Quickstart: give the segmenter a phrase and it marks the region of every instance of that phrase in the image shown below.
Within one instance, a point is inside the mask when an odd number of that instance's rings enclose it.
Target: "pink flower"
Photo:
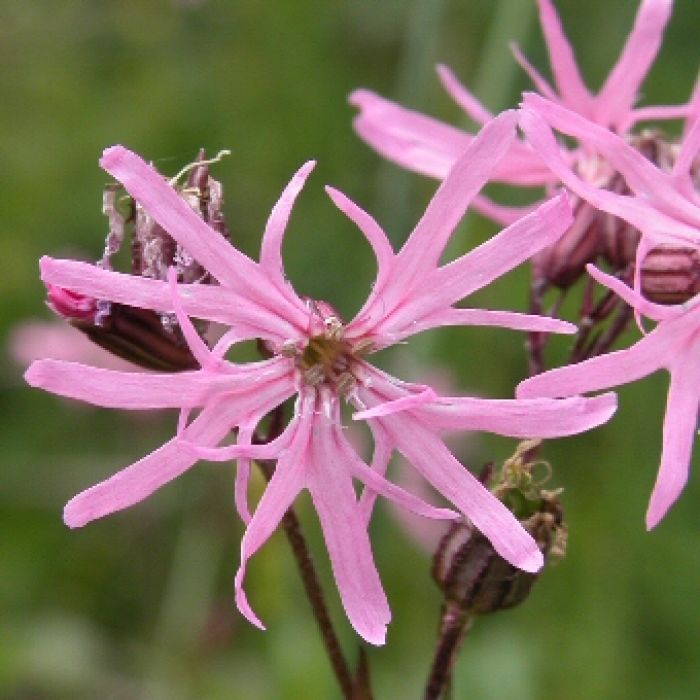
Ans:
[[[652,250],[657,256],[657,265],[666,264],[660,271],[666,278],[665,293],[678,293],[694,288],[696,271],[684,263],[700,253],[700,199],[693,184],[691,168],[700,148],[700,119],[688,129],[671,170],[659,168],[616,135],[563,108],[535,95],[526,95],[521,118],[521,125],[533,147],[563,183],[592,205],[632,224],[642,235],[637,251],[636,288],[641,286],[642,264]],[[650,302],[617,279],[589,266],[588,270],[595,279],[614,291],[639,313],[659,323],[655,329],[630,348],[544,373],[523,382],[517,392],[518,397],[567,396],[611,387],[633,381],[665,367],[670,373],[671,378],[664,424],[661,464],[646,516],[647,528],[655,527],[678,497],[686,482],[695,431],[697,426],[700,346],[700,296],[695,296],[684,304],[665,306]],[[592,156],[600,155],[625,178],[630,194],[618,194],[599,188],[575,174],[563,159],[549,125],[579,140]]]
[[[263,627],[244,596],[243,581],[248,559],[263,545],[301,489],[308,490],[319,516],[343,605],[355,630],[370,643],[383,644],[390,613],[372,555],[366,528],[377,493],[429,518],[450,519],[463,515],[427,504],[383,478],[392,451],[399,450],[427,480],[480,529],[505,559],[530,572],[542,565],[542,553],[506,507],[478,482],[445,447],[440,434],[453,430],[484,430],[517,437],[551,437],[581,432],[606,421],[615,410],[615,395],[586,399],[488,400],[438,397],[431,389],[401,382],[366,362],[365,355],[435,326],[473,324],[549,332],[573,332],[575,327],[554,319],[507,312],[454,308],[453,304],[507,272],[562,235],[572,219],[566,197],[559,196],[466,255],[441,266],[440,257],[468,205],[513,143],[518,114],[508,111],[487,125],[445,180],[402,249],[396,254],[378,223],[337,190],[326,188],[334,204],[359,227],[373,248],[378,262],[377,279],[365,304],[352,321],[345,325],[326,302],[302,301],[285,278],[281,254],[284,231],[295,200],[314,165],[308,162],[295,174],[272,211],[262,241],[260,262],[254,262],[209,228],[150,165],[120,146],[107,149],[101,163],[155,220],[218,281],[219,285],[177,284],[173,273],[168,282],[126,275],[79,262],[43,258],[41,266],[43,280],[80,294],[174,314],[201,369],[173,374],[131,374],[48,360],[34,363],[25,376],[31,385],[103,406],[133,409],[180,408],[181,414],[176,437],[136,463],[71,499],[64,512],[67,525],[75,527],[135,504],[194,465],[197,459],[238,459],[235,494],[238,509],[248,526],[241,545],[241,565],[236,578],[236,602],[246,618]],[[360,409],[353,418],[367,421],[376,442],[371,467],[361,460],[343,434],[339,412],[342,397]],[[267,413],[295,395],[295,414],[283,434],[268,445],[251,445],[256,426]],[[246,495],[251,458],[277,459],[275,474],[251,518]],[[240,366],[223,358],[230,345],[253,337],[263,340],[273,353],[270,359]],[[230,328],[211,350],[196,333],[188,315],[222,323]],[[360,500],[355,497],[353,477],[367,486]],[[236,427],[236,445],[220,446]],[[201,409],[191,421],[190,410]]]
[[[552,0],[538,0],[540,19],[549,54],[555,86],[551,85],[527,60],[517,47],[513,47],[515,57],[531,78],[538,91],[553,102],[568,108],[606,128],[626,134],[638,121],[690,117],[700,114],[700,89],[696,91],[688,104],[635,108],[638,92],[659,50],[665,28],[672,10],[672,0],[642,0],[633,28],[616,63],[598,93],[592,94],[583,81],[572,49],[564,33]],[[402,107],[367,90],[361,89],[352,93],[349,101],[361,110],[354,123],[357,133],[382,155],[404,167],[433,177],[444,178],[456,160],[473,138],[472,134]],[[509,152],[493,171],[492,179],[520,186],[550,185],[554,182],[552,175],[533,154],[529,145],[516,140]],[[480,124],[486,124],[493,116],[456,78],[446,66],[438,66],[438,75],[445,89],[471,119]],[[523,209],[504,207],[481,197],[474,203],[485,215],[501,223],[509,223],[522,215]]]
[[[570,396],[620,385],[637,380],[661,369],[667,369],[671,376],[664,423],[662,456],[656,483],[652,493],[646,517],[646,525],[650,529],[656,526],[679,496],[687,481],[692,447],[696,430],[700,395],[700,297],[696,297],[691,303],[671,307],[650,303],[619,280],[589,266],[589,272],[598,281],[615,292],[642,314],[658,322],[656,328],[629,348],[593,358],[580,363],[548,371],[524,381],[517,387],[517,396],[521,398]]]
[[[677,152],[677,156],[671,170],[660,168],[615,134],[558,105],[533,94],[525,94],[520,125],[542,160],[556,175],[561,182],[595,207],[627,221],[641,233],[642,237],[636,251],[637,271],[649,251],[660,246],[700,246],[700,198],[693,183],[691,169],[700,148],[700,118],[688,127],[686,135]],[[623,176],[629,189],[629,194],[619,194],[597,187],[595,182],[577,175],[564,159],[550,127],[554,128],[579,140],[591,161],[602,158],[613,168]]]

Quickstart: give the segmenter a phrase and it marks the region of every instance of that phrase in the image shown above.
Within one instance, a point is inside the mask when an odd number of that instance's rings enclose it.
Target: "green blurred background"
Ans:
[[[36,263],[41,254],[99,256],[107,226],[99,210],[105,176],[96,165],[103,146],[121,141],[173,174],[202,147],[234,151],[214,172],[226,187],[228,219],[239,247],[254,255],[269,210],[290,174],[308,157],[321,161],[296,208],[286,247],[288,271],[301,293],[330,300],[349,316],[363,299],[372,280],[373,259],[356,231],[335,211],[320,187],[331,182],[375,214],[397,244],[403,241],[436,185],[384,163],[354,136],[346,95],[362,85],[452,122],[463,119],[438,86],[432,65],[445,61],[495,110],[514,105],[527,83],[509,54],[508,41],[517,39],[540,70],[548,67],[532,1],[423,0],[155,1],[1,0],[0,5],[0,149],[3,175],[0,190],[0,338],[4,349],[15,326],[31,318],[49,321]],[[0,697],[15,700],[141,700],[339,698],[283,536],[276,535],[252,563],[247,590],[270,631],[257,632],[236,613],[231,590],[242,529],[232,503],[232,467],[204,463],[142,505],[72,533],[61,522],[62,505],[71,496],[149,451],[173,434],[175,414],[135,416],[65,402],[22,386],[21,367],[5,353],[0,374],[2,485],[0,489]],[[666,376],[656,376],[621,391],[620,415],[604,430],[546,446],[564,496],[570,527],[569,555],[563,563],[547,572],[524,607],[477,623],[456,672],[455,697],[515,700],[616,698],[692,700],[700,694],[700,548],[697,541],[699,480],[695,477],[668,518],[649,535],[642,520],[659,457]],[[386,648],[369,649],[378,698],[419,698],[433,645],[440,598],[428,575],[429,558],[382,504],[372,525],[376,557],[395,614]],[[506,331],[455,330],[429,334],[383,360],[393,370],[413,379],[449,372],[454,389],[507,398],[526,369],[522,336]],[[632,24],[636,2],[557,1],[589,84],[599,86]],[[660,56],[644,89],[646,102],[683,102],[695,78],[700,10],[696,0],[679,0]],[[340,611],[313,514],[304,499],[300,507],[350,656],[357,644]],[[487,306],[525,310],[527,271],[520,270],[478,298]],[[475,466],[512,453],[514,442],[474,435],[455,444],[459,453]],[[476,217],[461,228],[455,250],[487,238],[494,228]]]

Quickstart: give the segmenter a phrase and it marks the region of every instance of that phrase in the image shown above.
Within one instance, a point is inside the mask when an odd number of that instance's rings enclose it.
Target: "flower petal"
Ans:
[[[366,524],[357,502],[351,478],[347,470],[347,460],[333,438],[333,421],[324,415],[317,416],[307,485],[320,520],[335,579],[346,614],[353,627],[361,637],[371,644],[384,645],[386,634],[386,627],[392,617],[374,561]]]
[[[82,492],[69,501],[64,511],[64,520],[69,527],[80,527],[93,520],[126,508],[139,502],[192,467],[198,457],[182,446],[181,439],[205,446],[218,444],[244,416],[264,405],[278,405],[290,391],[286,381],[280,380],[239,395],[220,397],[209,402],[197,417],[183,432],[150,454],[104,481]]]
[[[193,466],[196,459],[178,447],[177,438],[173,438],[155,451],[104,481],[93,486],[77,495],[68,502],[64,510],[64,521],[71,528],[81,527],[91,521],[131,506],[145,499],[155,491],[176,478]],[[187,429],[188,435],[199,442],[214,443],[223,438],[230,429],[230,410],[225,410],[221,402],[215,402],[204,408],[197,418]]]
[[[84,401],[97,406],[141,410],[177,407],[194,407],[202,405],[216,394],[244,389],[256,382],[255,374],[212,373],[200,370],[171,373],[126,372],[92,367],[77,363],[47,359],[35,361],[25,373],[25,379],[29,385],[65,397]],[[280,371],[288,373],[290,369],[280,366]]]
[[[643,297],[618,278],[603,272],[590,263],[585,268],[591,276],[601,284],[614,292],[629,305],[644,315],[656,321],[667,320],[674,318],[684,313],[686,309],[682,306],[670,306],[653,303]]]
[[[416,412],[432,427],[443,430],[457,430],[484,431],[519,438],[551,438],[578,434],[607,422],[617,409],[617,398],[613,392],[589,399],[575,397],[567,399],[547,399],[495,400],[465,397],[443,399]]]
[[[41,278],[47,284],[55,284],[100,299],[105,299],[130,306],[152,309],[169,313],[174,311],[171,292],[166,282],[105,270],[88,263],[56,259],[45,256],[40,259]],[[201,284],[179,284],[178,289],[185,312],[191,316],[237,326],[240,331],[255,337],[284,340],[299,335],[297,328],[275,313],[247,300],[239,294],[221,286]]]
[[[563,194],[544,203],[531,214],[518,221],[473,250],[424,278],[420,294],[414,294],[393,314],[388,314],[373,330],[377,335],[388,334],[403,338],[405,334],[410,335],[415,323],[436,312],[442,312],[453,304],[496,279],[560,238],[570,225],[573,218],[567,196]],[[430,290],[430,294],[425,294],[424,289]]]
[[[551,69],[553,74],[560,94],[566,104],[579,113],[590,115],[592,104],[592,97],[580,74],[573,50],[564,32],[558,15],[551,0],[538,0],[540,21],[545,38],[549,55]]]
[[[531,63],[522,52],[516,43],[510,43],[510,49],[515,59],[531,80],[538,91],[552,101],[559,101],[554,89],[542,75]]]
[[[615,125],[625,117],[636,101],[638,91],[652,64],[660,48],[665,28],[673,9],[673,0],[643,0],[638,10],[634,25],[620,56],[596,99],[596,122],[605,125]]]
[[[437,435],[406,414],[378,419],[388,431],[397,447],[421,474],[446,498],[457,506],[489,540],[500,555],[516,567],[532,572],[539,570],[543,563],[543,557],[532,537],[526,532],[511,512],[472,475],[448,450]]]
[[[136,154],[121,146],[114,146],[105,150],[100,163],[103,168],[120,182],[125,188],[144,208],[154,220],[223,285],[245,293],[248,298],[262,300],[267,308],[274,309],[290,322],[302,327],[307,318],[302,305],[295,306],[282,296],[256,263],[238,250],[207,224],[192,210],[160,173]]]
[[[650,374],[667,365],[678,352],[678,348],[685,340],[690,332],[684,318],[665,322],[639,341],[632,347],[592,358],[582,362],[551,370],[527,379],[518,385],[516,392],[517,398],[550,397],[561,397],[596,391],[635,381]]]
[[[700,366],[698,359],[700,344],[696,340],[691,351],[678,356],[671,369],[671,377],[663,429],[663,448],[661,462],[656,482],[651,497],[646,517],[647,528],[652,529],[656,526],[679,496],[687,481],[693,444],[697,428],[698,408],[700,401]]]
[[[414,111],[408,110],[370,91],[362,89],[354,91],[348,101],[360,110],[352,123],[358,135],[381,155],[406,168],[442,180],[457,160],[458,155],[474,140],[470,134]]]
[[[482,125],[493,119],[495,115],[493,114],[482,105],[471,92],[466,89],[447,66],[439,64],[436,69],[439,78],[444,88],[453,100],[465,111],[468,116],[476,122]]]
[[[260,265],[281,292],[288,295],[290,286],[285,276],[282,255],[282,245],[286,228],[295,202],[308,177],[316,165],[316,161],[307,161],[294,175],[282,193],[270,214],[262,240],[260,258]],[[291,295],[296,296],[292,290]]]
[[[542,316],[497,310],[451,308],[436,312],[416,321],[402,333],[391,337],[395,341],[399,341],[423,331],[437,327],[463,325],[471,326],[498,327],[514,330],[534,332],[574,334],[578,329],[576,325],[558,319]]]

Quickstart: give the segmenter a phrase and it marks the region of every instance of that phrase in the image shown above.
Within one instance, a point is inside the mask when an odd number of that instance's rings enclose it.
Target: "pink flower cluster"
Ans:
[[[449,93],[482,128],[478,134],[467,133],[403,108],[363,89],[350,98],[361,110],[354,124],[359,134],[382,154],[409,168],[444,180],[398,253],[374,218],[336,189],[325,188],[332,202],[364,235],[376,255],[378,273],[365,304],[348,323],[324,300],[302,300],[286,278],[280,249],[293,205],[313,168],[312,161],[298,169],[272,210],[262,238],[259,262],[247,257],[198,216],[164,177],[135,154],[119,145],[106,150],[101,163],[158,225],[212,277],[216,284],[180,283],[172,269],[168,280],[129,275],[71,260],[41,259],[41,273],[55,307],[73,306],[81,313],[94,313],[88,300],[98,299],[174,315],[199,369],[174,373],[116,371],[56,360],[36,360],[25,374],[29,385],[101,406],[137,410],[179,408],[177,435],[157,450],[72,499],[65,508],[65,522],[73,528],[136,504],[201,460],[237,460],[235,503],[246,527],[235,585],[237,606],[252,623],[263,627],[243,591],[247,562],[262,547],[302,489],[309,492],[319,518],[342,602],[352,626],[367,642],[383,644],[390,612],[374,561],[367,529],[378,494],[420,515],[438,520],[470,519],[504,559],[529,572],[542,567],[543,554],[512,513],[455,458],[442,440],[449,431],[486,431],[518,438],[551,438],[582,432],[606,422],[616,409],[614,393],[586,399],[578,395],[632,381],[663,367],[671,373],[662,462],[648,514],[650,528],[660,520],[685,484],[697,416],[699,394],[700,306],[695,299],[678,306],[662,306],[645,299],[639,291],[594,268],[590,274],[659,325],[632,347],[533,377],[519,385],[515,400],[439,396],[429,387],[404,382],[371,365],[368,355],[419,333],[447,325],[493,326],[542,333],[576,333],[575,325],[549,317],[455,306],[465,298],[557,242],[570,228],[574,217],[566,192],[551,193],[562,184],[598,210],[620,217],[641,231],[637,264],[653,249],[674,245],[699,246],[700,201],[691,172],[700,145],[699,90],[685,106],[635,108],[636,94],[659,48],[672,7],[672,0],[644,0],[621,56],[596,96],[585,86],[551,0],[537,0],[556,85],[550,85],[515,48],[515,54],[542,95],[526,95],[522,109],[493,116],[442,66],[438,72]],[[639,120],[687,117],[687,130],[671,172],[662,171],[627,144],[624,137]],[[439,261],[470,204],[508,226],[487,242],[445,265]],[[385,478],[392,453],[399,452],[453,507],[431,505]],[[525,210],[496,205],[479,193],[492,180],[548,188],[551,196]],[[356,409],[352,420],[365,421],[375,442],[371,464],[365,463],[345,436],[340,412],[343,400]],[[269,413],[292,398],[294,414],[281,434],[266,445],[255,443],[256,430]],[[252,460],[276,460],[273,477],[252,514],[247,500]],[[271,351],[271,358],[242,365],[225,358],[232,344],[258,338]],[[221,323],[227,330],[212,347],[202,339],[190,317]],[[625,178],[629,191],[619,194],[599,187],[598,168],[610,169]],[[551,128],[580,141],[575,149],[558,143]],[[365,486],[358,499],[354,479]]]
[[[516,141],[491,178],[514,185],[542,185],[551,193],[562,185],[591,206],[585,216],[606,214],[628,223],[639,237],[634,239],[633,288],[589,264],[590,275],[631,305],[637,318],[642,314],[658,324],[648,333],[632,347],[543,373],[521,383],[516,393],[520,398],[572,396],[632,382],[664,367],[671,376],[664,427],[661,463],[647,514],[647,527],[655,527],[678,497],[687,480],[694,436],[697,428],[700,379],[700,295],[670,306],[653,303],[641,294],[644,261],[652,252],[665,264],[664,275],[693,276],[692,281],[680,280],[695,293],[697,270],[689,269],[700,254],[700,195],[698,185],[700,138],[700,81],[696,84],[686,105],[635,107],[639,90],[660,47],[673,5],[672,0],[641,0],[635,23],[619,58],[599,92],[593,95],[585,85],[551,0],[538,0],[541,25],[547,43],[555,86],[548,83],[514,46],[515,57],[531,78],[539,93],[525,94],[519,123],[526,139]],[[357,90],[350,99],[360,110],[354,125],[360,136],[383,155],[411,170],[442,178],[473,135],[406,109],[365,90]],[[669,148],[672,162],[651,162],[652,155],[636,150],[631,129],[640,122],[684,118],[684,137]],[[493,117],[446,67],[440,66],[437,71],[447,91],[474,121],[485,124]],[[512,221],[522,211],[501,206],[482,198],[476,203],[483,213],[498,221]],[[563,250],[571,256],[582,239],[573,234],[580,221],[569,232],[573,242]],[[623,178],[623,191],[611,191],[611,174]],[[567,143],[556,140],[553,129],[570,138]],[[579,143],[571,149],[571,138]]]

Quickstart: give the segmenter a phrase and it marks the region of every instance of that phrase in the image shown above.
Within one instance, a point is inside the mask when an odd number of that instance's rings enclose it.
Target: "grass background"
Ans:
[[[373,276],[373,259],[355,230],[333,209],[321,184],[335,184],[378,217],[398,245],[405,239],[436,185],[384,163],[354,136],[346,95],[361,85],[452,122],[463,119],[438,86],[432,65],[447,62],[495,110],[514,105],[528,82],[515,66],[506,44],[518,40],[537,67],[546,71],[546,54],[531,0],[462,1],[176,1],[1,0],[0,5],[0,147],[3,177],[0,192],[0,340],[4,349],[15,326],[30,318],[50,320],[36,266],[40,254],[99,256],[106,228],[100,209],[104,175],[96,164],[103,147],[119,141],[154,160],[164,172],[175,173],[201,147],[234,151],[214,172],[226,185],[228,219],[238,246],[255,255],[265,218],[289,176],[306,158],[319,157],[319,165],[295,210],[285,249],[289,275],[303,294],[330,300],[348,316],[363,300]],[[61,522],[61,506],[72,495],[153,449],[171,435],[177,418],[170,413],[134,416],[67,403],[23,386],[20,367],[6,354],[0,367],[0,533],[0,697],[15,700],[217,700],[338,697],[285,542],[278,534],[253,561],[247,587],[270,631],[262,634],[248,625],[233,608],[232,585],[242,528],[232,505],[232,468],[204,463],[142,505],[75,532]],[[666,377],[658,375],[621,391],[619,416],[605,429],[547,446],[558,484],[563,486],[570,529],[569,557],[547,572],[524,607],[477,623],[458,666],[455,697],[530,700],[612,698],[692,700],[700,688],[698,482],[695,477],[668,518],[650,535],[644,531],[643,516],[659,456]],[[379,698],[419,698],[432,648],[440,598],[428,575],[429,558],[382,504],[372,525],[376,557],[395,614],[386,648],[369,650]],[[410,379],[448,371],[456,389],[506,398],[526,371],[522,337],[511,332],[466,329],[434,332],[385,359],[386,364]],[[557,1],[589,85],[600,86],[632,23],[636,3]],[[700,10],[694,0],[678,0],[662,52],[643,90],[645,103],[676,103],[686,99],[697,71]],[[527,270],[519,270],[479,298],[493,308],[526,309]],[[513,442],[469,435],[456,447],[472,466],[508,456]],[[299,508],[330,591],[328,566],[312,512],[303,498]],[[491,235],[492,226],[474,217],[461,228],[456,247],[467,248]],[[331,602],[350,654],[356,644],[333,593]]]

